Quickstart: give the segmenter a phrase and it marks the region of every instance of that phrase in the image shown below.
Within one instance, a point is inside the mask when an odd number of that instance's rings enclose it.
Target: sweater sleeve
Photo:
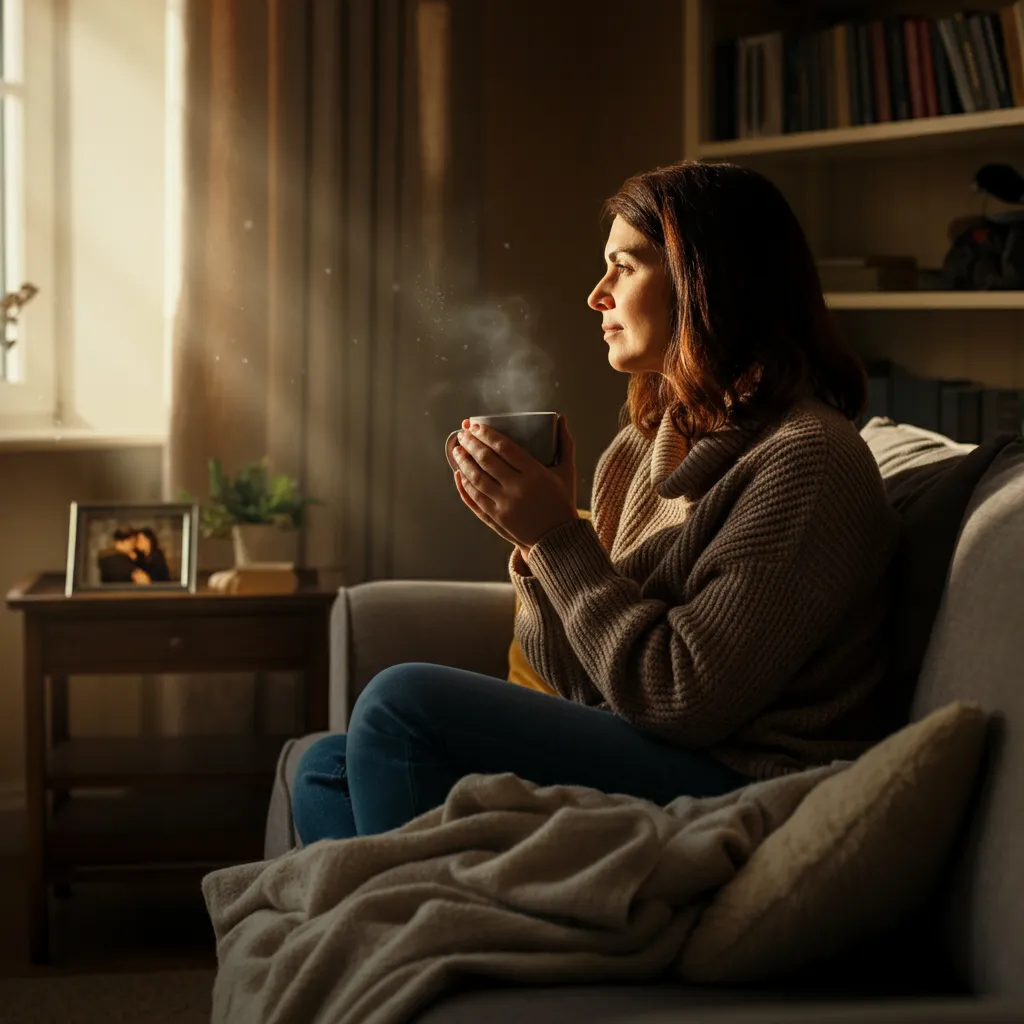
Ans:
[[[509,563],[509,578],[516,590],[519,601],[514,634],[532,668],[562,696],[586,705],[601,705],[606,699],[593,684],[567,637],[564,625],[543,587],[519,554],[518,548],[513,548]],[[595,470],[591,501],[592,519],[596,528],[604,511],[597,497],[602,493],[606,475],[618,462],[617,455],[632,433],[627,427],[620,432],[599,458]],[[591,525],[583,518],[577,521]]]
[[[538,581],[521,562],[518,550],[514,550],[509,565],[509,575],[519,598],[514,633],[531,667],[563,697],[583,704],[594,705],[603,703],[604,699],[599,690],[590,682],[585,670],[568,639],[561,619]]]
[[[540,587],[561,623],[575,659],[611,710],[639,727],[693,748],[713,746],[753,719],[778,697],[784,684],[825,640],[845,611],[882,577],[891,554],[896,530],[870,454],[832,441],[824,429],[796,446],[780,446],[750,470],[750,477],[729,507],[719,507],[711,493],[679,531],[642,593],[638,582],[618,574],[588,521],[572,521],[543,536],[531,550],[532,587]],[[521,641],[529,659],[535,637],[525,632]]]

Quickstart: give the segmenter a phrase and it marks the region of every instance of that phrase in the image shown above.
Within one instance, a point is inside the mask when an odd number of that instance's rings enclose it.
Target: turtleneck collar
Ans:
[[[702,438],[687,452],[685,441],[673,424],[670,412],[665,411],[654,440],[651,465],[651,483],[658,494],[665,499],[683,497],[689,500],[698,500],[722,477],[758,431],[754,428],[726,427]]]

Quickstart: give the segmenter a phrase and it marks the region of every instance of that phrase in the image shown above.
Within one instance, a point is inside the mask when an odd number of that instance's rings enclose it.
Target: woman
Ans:
[[[857,756],[887,732],[880,686],[887,659],[882,624],[888,602],[886,577],[899,523],[887,504],[876,464],[854,425],[867,400],[863,369],[834,333],[806,239],[782,194],[761,175],[735,166],[687,162],[633,177],[612,199],[605,272],[587,302],[601,317],[610,364],[630,377],[623,427],[597,463],[591,522],[577,517],[573,442],[561,418],[561,465],[548,470],[492,430],[463,422],[455,482],[463,501],[481,520],[514,545],[509,571],[521,602],[514,631],[530,662],[564,700],[457,669],[421,664],[397,665],[377,675],[356,703],[348,736],[327,736],[308,749],[298,768],[293,807],[301,841],[385,832],[442,803],[453,784],[465,774],[511,772],[540,785],[575,784],[667,803],[678,795],[719,795],[751,781]]]
[[[138,571],[145,576],[145,580],[139,580],[135,582],[170,582],[169,568],[155,532],[149,526],[138,530],[135,539],[135,547],[137,554]]]

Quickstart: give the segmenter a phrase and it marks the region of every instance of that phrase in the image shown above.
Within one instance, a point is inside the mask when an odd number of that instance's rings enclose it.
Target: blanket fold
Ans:
[[[325,840],[276,859],[214,871],[203,879],[202,890],[216,935],[219,967],[213,994],[213,1019],[224,1024],[399,1024],[466,975],[522,984],[649,980],[672,972],[708,899],[737,873],[761,842],[787,819],[816,784],[847,766],[837,764],[754,784],[724,796],[701,799],[682,797],[663,808],[636,798],[565,786],[539,788],[512,775],[468,776],[456,785],[443,806],[390,833],[348,840]]]

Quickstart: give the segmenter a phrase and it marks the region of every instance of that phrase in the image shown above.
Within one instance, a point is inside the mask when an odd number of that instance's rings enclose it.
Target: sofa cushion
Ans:
[[[264,859],[273,859],[301,846],[293,821],[291,795],[297,767],[305,751],[315,742],[329,733],[317,732],[295,739],[287,739],[278,757],[265,832],[264,849]]]
[[[959,444],[935,432],[876,416],[860,431],[878,464],[890,503],[902,516],[900,534],[892,565],[892,605],[886,622],[891,654],[886,683],[886,710],[892,730],[907,722],[915,688],[945,585],[947,572],[966,509],[979,480],[1013,435],[1004,434],[979,446]]]
[[[973,492],[949,569],[948,580],[919,679],[912,714],[917,719],[954,699],[976,701],[993,714],[988,760],[958,856],[952,866],[941,911],[947,949],[972,989],[981,994],[1024,1000],[1024,887],[1021,870],[1024,863],[1024,606],[1024,442],[1013,442],[1002,449]]]
[[[936,883],[970,796],[984,745],[987,715],[976,705],[956,701],[881,741],[845,770],[816,785],[790,818],[756,849],[745,866],[713,898],[685,947],[679,968],[684,979],[708,983],[747,983],[787,974],[898,924],[922,905]]]
[[[940,478],[949,469],[949,460],[962,458],[974,449],[975,445],[956,442],[941,434],[908,424],[898,423],[886,417],[875,416],[859,431],[872,453],[879,468],[890,504],[899,511],[917,494],[928,489],[932,481]]]

